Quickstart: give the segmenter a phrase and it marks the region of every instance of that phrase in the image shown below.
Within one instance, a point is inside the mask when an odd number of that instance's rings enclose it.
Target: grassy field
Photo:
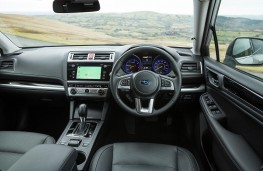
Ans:
[[[186,42],[182,40],[174,41],[174,39],[165,39],[160,36],[155,39],[139,39],[135,37],[121,36],[113,35],[102,32],[95,28],[91,29],[79,26],[73,24],[69,24],[64,22],[39,16],[30,16],[14,15],[0,14],[1,21],[0,24],[0,28],[2,32],[26,38],[31,39],[60,44],[71,45],[83,45],[106,44],[125,44],[146,43],[161,44],[169,46],[191,46],[191,41]],[[113,30],[116,35],[117,32]]]
[[[70,45],[73,44],[79,45],[80,44],[106,44],[110,42],[119,42],[119,40],[110,36],[105,35],[105,34],[94,31],[90,29],[83,28],[76,26],[57,21],[40,17],[27,16],[17,15],[10,15],[0,14],[1,21],[0,24],[0,28],[2,32],[30,39],[38,40],[46,42],[50,42],[54,43]]]

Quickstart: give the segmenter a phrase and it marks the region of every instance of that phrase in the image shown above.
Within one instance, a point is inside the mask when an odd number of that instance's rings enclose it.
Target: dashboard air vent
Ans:
[[[94,59],[95,60],[110,60],[112,54],[110,53],[96,53]]]
[[[82,53],[84,54],[73,54],[72,60],[87,60],[88,54],[86,53]]]
[[[0,61],[1,64],[0,67],[1,70],[14,70],[14,61],[12,60],[8,61]]]
[[[181,72],[198,73],[199,72],[200,74],[201,71],[200,64],[196,63],[183,63],[181,68]]]

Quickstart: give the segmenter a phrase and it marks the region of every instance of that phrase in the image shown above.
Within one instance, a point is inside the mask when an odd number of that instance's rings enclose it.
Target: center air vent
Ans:
[[[96,53],[94,59],[95,60],[110,60],[110,58],[112,54],[108,53]]]
[[[71,52],[69,55],[68,61],[84,61],[82,62],[87,61],[105,61],[109,62],[107,61],[113,62],[114,60],[114,53],[112,52],[94,52],[96,53],[92,52]]]
[[[188,73],[186,72],[191,73],[201,73],[201,67],[199,63],[183,63],[181,68],[181,72]]]
[[[0,67],[1,70],[14,70],[14,61],[12,60],[8,61],[0,61],[1,64]]]
[[[73,54],[72,59],[73,60],[87,60],[88,54],[86,53],[84,54]]]

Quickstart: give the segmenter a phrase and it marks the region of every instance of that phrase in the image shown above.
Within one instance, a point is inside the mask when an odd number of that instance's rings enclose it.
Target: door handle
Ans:
[[[220,88],[219,74],[215,72],[210,70],[209,68],[207,72],[208,76],[208,79],[211,85],[212,84],[214,86],[218,88],[219,86]]]

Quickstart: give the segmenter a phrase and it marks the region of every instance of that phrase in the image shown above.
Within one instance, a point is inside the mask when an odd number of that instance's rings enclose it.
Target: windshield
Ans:
[[[100,12],[67,14],[57,14],[53,12],[52,7],[53,0],[0,0],[1,4],[0,9],[0,31],[6,35],[10,40],[20,47],[70,45],[97,45],[106,44],[111,45],[122,44],[138,44],[145,43],[158,44],[172,46],[191,47],[192,43],[191,39],[193,30],[193,24],[192,19],[193,7],[192,0],[161,0],[99,0],[101,7]]]

